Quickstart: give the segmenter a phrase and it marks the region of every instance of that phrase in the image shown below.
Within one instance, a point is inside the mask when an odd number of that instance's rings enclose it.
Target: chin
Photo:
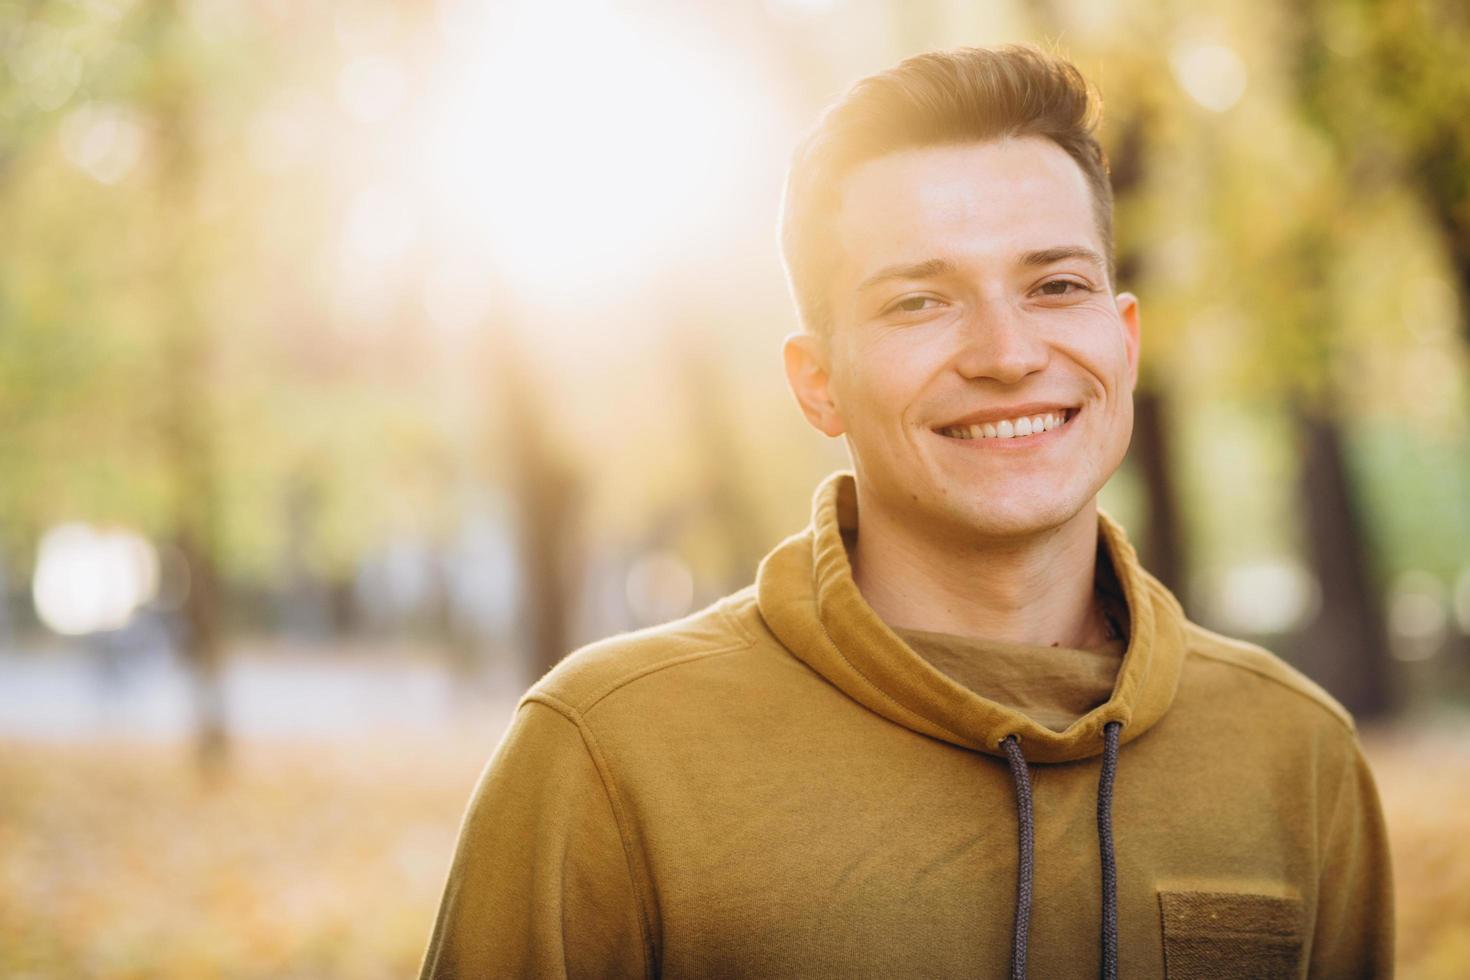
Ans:
[[[963,506],[951,507],[951,519],[969,533],[989,538],[1024,537],[1042,533],[1065,524],[1082,509],[1081,503],[1054,498],[1044,503],[1032,494],[1023,494],[1006,501],[988,500],[966,501]]]

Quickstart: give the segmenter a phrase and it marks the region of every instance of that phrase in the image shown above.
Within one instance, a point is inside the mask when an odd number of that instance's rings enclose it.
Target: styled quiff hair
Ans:
[[[912,56],[886,71],[859,80],[825,112],[797,149],[786,179],[781,212],[780,237],[785,270],[804,330],[826,339],[832,324],[826,293],[838,244],[831,241],[829,227],[836,210],[842,179],[861,164],[899,151],[930,146],[1033,136],[1050,139],[1078,163],[1092,190],[1096,220],[1109,266],[1109,281],[1113,278],[1112,193],[1106,156],[1094,133],[1100,118],[1101,102],[1074,64],[1029,45],[1013,45],[992,49],[964,47]]]

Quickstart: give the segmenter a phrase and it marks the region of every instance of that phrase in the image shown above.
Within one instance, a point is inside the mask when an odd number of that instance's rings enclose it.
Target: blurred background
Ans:
[[[796,325],[777,257],[775,225],[783,169],[798,135],[851,80],[930,47],[1032,40],[1071,56],[1102,91],[1115,186],[1121,286],[1142,296],[1145,340],[1133,446],[1102,500],[1198,623],[1269,646],[1322,684],[1357,715],[1389,816],[1398,879],[1400,975],[1417,979],[1470,976],[1470,71],[1470,9],[1458,0],[1233,0],[1209,6],[1142,0],[644,0],[516,3],[509,0],[0,0],[0,977],[402,978],[418,968],[467,796],[522,690],[575,645],[684,614],[751,581],[760,556],[807,521],[812,489],[847,456],[802,421],[780,371],[779,340]]]

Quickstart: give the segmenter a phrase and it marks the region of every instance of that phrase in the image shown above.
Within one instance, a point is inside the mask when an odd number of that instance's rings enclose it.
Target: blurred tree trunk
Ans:
[[[546,399],[537,391],[526,362],[509,331],[501,329],[489,348],[489,377],[496,395],[505,440],[510,492],[515,505],[521,569],[520,619],[530,680],[535,681],[570,652],[568,639],[578,561],[575,546],[579,539],[579,518],[582,490],[577,474],[555,451],[552,432],[546,421]]]
[[[7,554],[3,544],[0,544],[0,652],[6,652],[14,640],[14,629],[12,621],[11,604],[11,590],[8,572]]]
[[[181,610],[183,620],[182,653],[192,673],[197,761],[206,776],[216,774],[227,760],[228,741],[224,691],[221,598],[218,556],[218,526],[221,504],[216,470],[210,332],[198,302],[199,243],[193,239],[199,194],[199,165],[190,95],[194,84],[182,36],[188,20],[176,2],[161,2],[151,9],[157,73],[158,221],[155,230],[160,243],[155,281],[163,338],[159,380],[165,465],[172,479],[174,539],[188,570],[189,586]]]
[[[1321,588],[1321,609],[1300,639],[1298,663],[1361,721],[1383,716],[1395,707],[1388,639],[1380,590],[1371,573],[1374,561],[1364,532],[1369,516],[1357,498],[1347,460],[1337,406],[1352,403],[1332,389],[1330,325],[1336,320],[1329,272],[1334,250],[1329,229],[1333,214],[1324,210],[1302,234],[1296,257],[1297,281],[1316,297],[1301,326],[1316,362],[1298,373],[1296,387],[1288,392],[1288,409],[1296,427],[1301,456],[1298,503],[1305,521],[1305,541],[1313,572]],[[1356,131],[1368,114],[1345,108],[1354,102],[1343,97],[1366,79],[1362,63],[1342,72],[1343,61],[1328,48],[1330,6],[1313,2],[1291,8],[1290,50],[1300,113],[1333,147],[1342,183],[1340,199],[1352,203],[1371,194],[1379,150]],[[1386,79],[1400,74],[1390,61],[1376,66]],[[1313,376],[1325,380],[1314,388]]]
[[[1183,579],[1186,565],[1180,522],[1179,496],[1172,474],[1173,451],[1165,421],[1173,416],[1165,390],[1152,382],[1153,371],[1141,370],[1139,386],[1134,393],[1134,428],[1129,452],[1136,461],[1145,492],[1148,526],[1141,557],[1144,566],[1183,601],[1186,596]],[[1131,204],[1146,194],[1148,115],[1138,108],[1121,120],[1120,136],[1110,151],[1110,171],[1115,197],[1126,221]],[[1142,254],[1135,246],[1118,249],[1115,290],[1134,288],[1148,280]],[[1146,342],[1140,352],[1141,366],[1149,364]]]
[[[1312,409],[1298,397],[1290,407],[1301,445],[1300,505],[1305,519],[1305,539],[1311,564],[1321,588],[1321,612],[1302,634],[1297,664],[1336,697],[1360,721],[1385,715],[1393,706],[1388,656],[1388,640],[1376,585],[1369,574],[1369,550],[1362,533],[1364,518],[1353,491],[1340,432],[1335,418]]]
[[[1459,326],[1466,350],[1470,350],[1470,135],[1462,146],[1449,145],[1437,146],[1415,162],[1414,173],[1418,179],[1413,183],[1419,188],[1442,238],[1460,306]],[[1445,145],[1451,142],[1446,134]]]
[[[218,565],[218,528],[220,498],[217,480],[207,356],[207,338],[194,310],[179,309],[168,328],[173,334],[162,366],[165,449],[173,483],[175,542],[188,568],[189,587],[181,610],[185,628],[181,651],[193,674],[198,762],[205,770],[216,770],[226,759],[228,742],[223,687],[223,663],[221,593]]]
[[[729,388],[708,348],[702,345],[692,318],[682,318],[674,324],[673,341],[686,399],[690,447],[700,458],[700,483],[694,503],[717,528],[725,558],[725,573],[716,590],[724,595],[753,581],[756,569],[769,544],[757,504],[748,490],[750,471],[739,451],[737,427],[731,412]]]
[[[281,562],[281,576],[284,593],[280,598],[281,620],[287,634],[298,640],[320,643],[330,631],[331,618],[322,580],[312,567],[309,555],[310,544],[315,538],[320,520],[321,500],[310,466],[302,466],[288,476],[283,494],[282,518],[286,531]]]
[[[201,769],[212,775],[226,761],[228,745],[223,676],[221,594],[217,555],[220,498],[217,480],[210,392],[207,336],[203,325],[188,302],[189,287],[178,283],[165,271],[164,290],[174,289],[172,300],[160,299],[167,335],[161,369],[165,465],[172,482],[174,541],[188,571],[188,587],[180,610],[183,622],[181,652],[190,670],[194,703],[196,753]],[[177,130],[166,130],[166,137],[179,150]]]
[[[456,595],[452,549],[441,546],[435,550],[431,570],[428,624],[437,642],[443,646],[451,672],[458,678],[465,681],[476,681],[482,678],[485,665],[484,639],[472,626]]]
[[[175,543],[189,571],[189,589],[181,611],[184,625],[182,652],[190,669],[195,725],[195,743],[197,762],[206,776],[215,774],[228,759],[229,741],[223,681],[223,656],[219,586],[215,563],[195,531],[184,529],[177,534]]]
[[[1184,564],[1179,527],[1178,497],[1170,472],[1169,462],[1172,456],[1164,419],[1170,415],[1158,391],[1139,386],[1134,398],[1135,423],[1130,453],[1134,456],[1145,489],[1148,526],[1141,557],[1144,566],[1184,602],[1183,578]]]

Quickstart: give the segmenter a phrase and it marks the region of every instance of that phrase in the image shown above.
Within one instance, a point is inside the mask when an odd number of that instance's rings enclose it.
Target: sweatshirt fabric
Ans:
[[[894,633],[932,666],[977,694],[1024,714],[1049,729],[1060,732],[1108,699],[1125,651],[1125,640],[1119,639],[1084,648],[1005,643],[943,633],[895,628]]]
[[[1117,584],[1107,549],[1099,543],[1095,591],[1108,623],[1109,637],[1104,642],[1080,648],[1006,642],[894,626],[893,631],[905,644],[941,672],[980,695],[1022,713],[1058,733],[1109,699],[1126,647],[1128,614],[1126,600]]]
[[[844,539],[859,529],[854,476],[842,469],[817,487],[810,524],[765,556],[753,584],[679,620],[589,644],[568,656],[526,692],[472,795],[423,967],[422,978],[1005,978],[1020,964],[1035,979],[1103,976],[1107,941],[1123,978],[1391,977],[1394,930],[1390,860],[1380,801],[1348,712],[1317,685],[1267,650],[1192,624],[1173,595],[1141,567],[1122,527],[1100,510],[1099,537],[1127,608],[1126,647],[1105,690],[1095,667],[1063,671],[1078,698],[1057,703],[996,689],[981,662],[954,674],[919,653],[877,616],[855,585]],[[1056,660],[1097,652],[1050,648]],[[1057,710],[1082,713],[1057,730]]]

